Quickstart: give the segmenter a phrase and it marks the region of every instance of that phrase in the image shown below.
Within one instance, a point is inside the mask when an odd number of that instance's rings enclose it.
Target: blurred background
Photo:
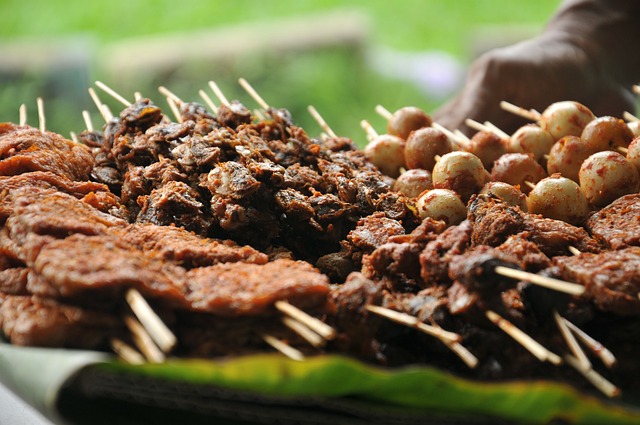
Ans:
[[[482,52],[537,35],[558,6],[561,0],[541,0],[521,2],[510,0],[415,0],[395,1],[281,0],[277,1],[231,0],[205,1],[129,0],[91,1],[82,0],[0,0],[0,121],[18,122],[20,104],[27,104],[29,124],[37,126],[36,96],[44,97],[48,129],[65,135],[86,128],[80,111],[89,110],[96,126],[104,124],[86,90],[99,79],[132,101],[135,90],[167,109],[167,104],[156,88],[163,84],[184,100],[202,102],[197,91],[203,88],[215,99],[206,82],[213,79],[229,99],[238,99],[251,109],[258,107],[236,82],[244,76],[271,106],[289,108],[296,122],[315,137],[321,130],[307,113],[307,105],[314,105],[337,134],[352,138],[362,147],[367,140],[358,122],[367,118],[379,132],[384,132],[385,121],[373,111],[378,103],[392,111],[403,106],[418,106],[430,113],[461,88],[469,63]],[[116,112],[123,106],[98,90],[102,100]]]

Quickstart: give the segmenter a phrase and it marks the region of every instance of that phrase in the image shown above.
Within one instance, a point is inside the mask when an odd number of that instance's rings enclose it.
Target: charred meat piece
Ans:
[[[537,215],[522,212],[518,207],[511,206],[491,194],[476,195],[470,200],[468,218],[473,227],[472,238],[472,246],[485,245],[496,247],[503,243],[512,235],[520,234],[525,239],[535,243],[544,254],[550,257],[558,255],[568,255],[570,246],[584,252],[598,252],[600,248],[599,244],[583,229],[559,220],[547,219]]]
[[[55,133],[49,132],[41,132],[37,129],[26,126],[22,127],[3,122],[0,126],[0,175],[5,176],[37,171],[48,171],[72,180],[87,180],[94,164],[94,160],[90,150],[87,146],[70,141]]]
[[[251,123],[252,118],[251,112],[242,104],[236,101],[232,101],[229,105],[222,104],[218,109],[217,118],[218,123],[223,127],[228,127],[234,130],[241,125]]]
[[[587,296],[591,297],[594,303],[600,310],[613,313],[622,316],[640,316],[640,247],[630,247],[614,251],[605,251],[598,254],[586,253],[571,257],[554,257],[554,265],[558,268],[561,279],[585,285]]]
[[[449,271],[449,265],[452,257],[461,254],[467,250],[471,242],[472,230],[470,222],[465,220],[460,224],[456,226],[451,226],[438,235],[434,240],[429,242],[421,253],[419,258],[420,264],[420,274],[424,284],[428,287],[434,285],[445,284],[450,284]]]
[[[465,313],[472,316],[489,309],[495,310],[500,314],[504,312],[509,313],[509,306],[515,304],[507,297],[508,304],[506,306],[502,295],[504,291],[515,288],[517,282],[512,279],[501,276],[495,272],[495,266],[501,266],[517,268],[517,260],[511,256],[488,246],[480,246],[469,250],[462,254],[452,257],[449,268],[449,277],[454,283],[450,288],[448,293],[449,303],[449,308],[452,314],[461,314]]]
[[[467,218],[470,222],[473,228],[471,242],[473,246],[486,245],[495,247],[505,242],[509,236],[519,233],[524,230],[525,224],[525,216],[519,208],[510,206],[498,198],[489,194],[484,194],[472,197],[468,205],[468,214]]]
[[[640,194],[629,194],[618,199],[606,207],[592,214],[587,220],[586,227],[596,240],[612,249],[619,249],[631,246],[640,246]]]
[[[201,235],[207,234],[211,223],[204,213],[204,206],[200,199],[199,193],[191,187],[185,183],[177,181],[171,181],[166,184],[152,191],[150,195],[146,196],[140,196],[137,201],[140,208],[136,221],[140,223],[149,223],[166,226],[171,225],[181,226],[188,230]]]

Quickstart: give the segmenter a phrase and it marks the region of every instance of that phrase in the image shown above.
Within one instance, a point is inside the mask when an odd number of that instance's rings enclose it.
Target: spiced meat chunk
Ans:
[[[593,213],[587,220],[586,227],[596,240],[613,249],[619,249],[631,246],[640,246],[640,194],[629,194],[618,199],[606,207]]]
[[[554,265],[558,267],[561,278],[568,281],[585,285],[587,296],[591,297],[596,306],[601,310],[623,316],[640,316],[640,247],[630,247],[614,251],[605,251],[597,254],[589,253],[583,253],[577,256],[569,257],[560,257],[554,258]]]
[[[505,242],[510,235],[516,234],[524,230],[525,224],[525,217],[520,209],[509,205],[500,199],[490,194],[483,194],[472,197],[468,205],[468,214],[467,218],[473,227],[471,242],[473,246],[484,245],[493,246],[497,246]]]
[[[438,235],[436,239],[428,243],[421,253],[419,258],[421,271],[420,270],[421,277],[426,286],[452,283],[449,277],[449,265],[452,257],[461,254],[467,250],[470,245],[473,229],[470,222],[466,220],[456,226],[451,226]]]

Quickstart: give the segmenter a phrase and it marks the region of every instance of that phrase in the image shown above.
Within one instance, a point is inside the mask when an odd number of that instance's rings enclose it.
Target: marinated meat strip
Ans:
[[[0,305],[0,323],[4,334],[12,344],[23,346],[33,346],[63,348],[106,349],[109,337],[118,336],[124,334],[124,326],[122,320],[114,315],[92,309],[86,309],[76,306],[62,304],[54,300],[33,296],[5,296]]]
[[[265,264],[235,263],[226,263],[189,270],[186,275],[188,288],[187,297],[193,309],[228,316],[257,315],[272,307],[276,300],[286,300],[304,309],[324,307],[329,291],[329,282],[327,277],[314,268],[309,263],[284,259],[279,259]]]
[[[82,234],[75,234],[64,239],[56,240],[42,247],[36,258],[28,263],[36,276],[28,282],[28,289],[34,294],[54,298],[78,299],[93,303],[123,299],[125,291],[131,287],[138,289],[143,295],[153,299],[162,299],[164,304],[189,308],[186,301],[185,268],[166,262],[153,252],[146,252],[122,242],[118,237],[110,235],[87,236]]]
[[[56,238],[63,238],[71,234],[79,233],[89,235],[95,235],[105,233],[108,228],[116,226],[126,226],[126,222],[113,216],[101,212],[79,199],[58,191],[30,187],[26,187],[12,192],[11,199],[13,212],[6,222],[9,238],[17,249],[16,255],[23,261],[34,258],[41,246]]]
[[[65,176],[54,173],[50,171],[35,171],[9,176],[0,176],[0,192],[6,191],[10,192],[27,186],[45,189],[55,189],[59,191],[73,196],[77,198],[81,198],[93,192],[109,192],[108,186],[102,184],[88,181],[82,181],[72,180]]]
[[[640,316],[640,247],[631,247],[613,251],[605,251],[597,254],[585,253],[571,257],[557,257],[552,260],[557,268],[562,279],[584,285],[586,289],[586,293],[600,310],[622,316]]]
[[[619,198],[606,207],[593,213],[588,219],[586,225],[587,229],[597,241],[613,249],[619,249],[631,246],[640,246],[640,194],[630,194]]]
[[[181,228],[170,226],[159,226],[144,224],[134,224],[124,228],[111,231],[124,243],[145,252],[152,251],[164,260],[189,268],[209,266],[221,263],[239,262],[263,264],[268,261],[268,256],[248,246],[241,246],[230,240],[220,240],[204,238],[198,236]]]
[[[0,175],[5,176],[37,171],[47,171],[74,180],[87,180],[94,164],[93,157],[90,150],[87,146],[70,141],[55,133],[49,132],[41,132],[37,129],[26,126],[21,127],[8,123],[0,123]]]
[[[13,212],[13,208],[17,204],[29,202],[25,200],[16,201],[17,197],[30,196],[35,200],[42,194],[48,191],[57,191],[81,199],[101,211],[122,219],[128,219],[128,212],[120,203],[119,198],[111,193],[105,185],[91,182],[76,182],[50,172],[31,172],[12,176],[0,176],[0,224],[4,222]]]

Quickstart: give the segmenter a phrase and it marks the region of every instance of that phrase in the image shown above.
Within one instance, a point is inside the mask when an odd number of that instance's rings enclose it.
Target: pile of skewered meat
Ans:
[[[623,167],[616,151],[599,149],[585,157],[577,177],[555,167],[567,161],[569,144],[587,140],[583,133],[605,119],[587,119],[578,135],[553,134],[533,124],[510,137],[487,125],[471,141],[438,126],[425,114],[411,107],[389,115],[389,135],[373,135],[368,147],[360,151],[352,141],[331,134],[313,138],[295,124],[287,110],[267,107],[256,114],[235,100],[210,109],[170,97],[178,112],[174,122],[149,99],[141,98],[107,121],[102,130],[80,132],[77,142],[26,125],[0,124],[0,325],[7,340],[19,345],[125,350],[135,346],[148,361],[161,361],[164,355],[215,357],[266,351],[274,347],[295,358],[322,353],[341,353],[384,365],[429,364],[480,379],[536,378],[563,379],[583,388],[588,380],[609,397],[638,384],[640,335],[640,203],[637,163],[638,141],[623,121],[606,119],[607,130],[623,124],[629,133],[609,142],[607,149],[623,148],[629,152]],[[148,317],[156,317],[174,341],[161,342]],[[537,141],[543,137],[552,138],[543,153]],[[605,150],[603,162],[591,159]],[[141,305],[151,311],[146,320]]]

